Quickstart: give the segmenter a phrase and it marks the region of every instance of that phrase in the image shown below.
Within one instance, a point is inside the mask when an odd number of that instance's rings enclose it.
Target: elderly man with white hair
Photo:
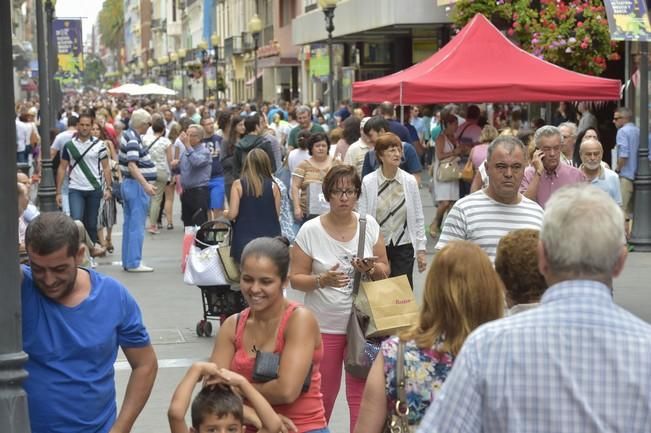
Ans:
[[[591,185],[577,184],[558,190],[548,202],[538,248],[539,268],[549,286],[537,308],[484,325],[468,337],[437,399],[430,407],[420,426],[419,433],[521,432],[536,433],[614,432],[641,433],[651,431],[651,326],[616,304],[613,299],[613,279],[622,272],[627,256],[623,211],[605,192]]]
[[[146,266],[142,263],[142,249],[144,241],[145,226],[150,202],[150,197],[154,195],[156,190],[152,183],[157,179],[157,170],[155,164],[151,159],[147,149],[142,142],[142,138],[151,124],[151,115],[144,108],[133,111],[130,121],[129,128],[122,133],[119,152],[119,164],[123,179],[121,186],[124,213],[122,251],[122,268],[128,272],[152,272],[153,268]]]
[[[574,151],[578,132],[577,125],[572,122],[563,122],[558,126],[561,136],[562,153],[561,157],[563,162],[571,166],[576,167],[580,164],[580,161],[574,161]]]
[[[620,206],[622,206],[622,199],[619,182],[619,177],[614,171],[609,169],[602,161],[603,153],[603,149],[602,144],[596,139],[590,138],[582,141],[579,151],[582,164],[579,169],[590,183],[596,187],[603,190],[608,193],[613,200]]]

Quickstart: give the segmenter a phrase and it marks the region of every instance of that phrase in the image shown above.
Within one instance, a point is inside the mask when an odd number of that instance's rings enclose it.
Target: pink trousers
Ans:
[[[332,334],[321,334],[324,350],[324,356],[320,366],[320,370],[322,378],[321,385],[321,389],[325,411],[326,421],[329,422],[338,393],[340,388],[343,363],[346,349],[346,335]],[[346,372],[346,398],[349,407],[350,427],[350,433],[354,430],[358,415],[365,384],[365,380],[355,378]]]

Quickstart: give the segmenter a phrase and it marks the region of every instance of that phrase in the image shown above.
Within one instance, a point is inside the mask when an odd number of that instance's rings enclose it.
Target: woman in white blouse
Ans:
[[[378,169],[364,177],[359,204],[359,211],[361,215],[370,214],[379,222],[381,232],[385,240],[387,256],[389,261],[391,272],[390,276],[406,275],[413,289],[413,266],[416,259],[419,272],[426,270],[426,240],[423,209],[417,182],[414,176],[399,168],[402,159],[403,147],[400,138],[392,133],[384,133],[378,137],[375,147],[376,154],[380,165]]]

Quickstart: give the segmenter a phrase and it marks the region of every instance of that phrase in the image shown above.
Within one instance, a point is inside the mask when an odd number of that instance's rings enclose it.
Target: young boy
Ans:
[[[221,433],[245,433],[243,401],[238,393],[242,395],[254,409],[260,419],[261,431],[267,431],[273,433],[280,432],[283,427],[281,420],[266,400],[245,378],[238,374],[222,368],[218,368],[216,364],[209,362],[197,362],[192,365],[178,386],[173,396],[168,413],[171,433],[206,433],[210,432]],[[192,426],[188,429],[185,418],[195,384],[203,379],[205,386],[194,399],[191,410]]]

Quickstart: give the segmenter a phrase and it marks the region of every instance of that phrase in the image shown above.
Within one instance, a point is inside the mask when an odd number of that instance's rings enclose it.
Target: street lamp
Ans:
[[[248,24],[248,29],[252,36],[254,40],[254,75],[253,79],[254,87],[254,97],[256,105],[256,109],[259,109],[259,92],[257,76],[258,74],[258,47],[260,34],[263,25],[257,13],[253,15]]]
[[[338,0],[319,0],[319,5],[323,11],[325,18],[326,26],[326,30],[328,34],[327,44],[328,48],[329,63],[328,82],[328,102],[330,109],[329,124],[332,130],[335,125],[334,113],[335,109],[334,80],[334,65],[332,41],[332,33],[334,30],[334,13],[337,6]]]
[[[177,50],[177,55],[180,63],[181,69],[182,86],[181,93],[181,97],[185,99],[186,93],[186,74],[183,68],[184,68],[184,63],[187,53],[186,49],[182,48],[181,48]]]
[[[171,66],[168,71],[171,71],[171,77],[172,77],[169,83],[169,87],[172,88],[174,87],[174,81],[176,77],[176,64],[178,60],[178,56],[176,52],[171,52],[169,55]]]
[[[201,55],[202,84],[202,91],[204,103],[206,103],[207,99],[206,72],[206,64],[208,60],[208,52],[207,54],[208,45],[205,40],[201,40],[197,45],[197,49],[200,51]]]
[[[215,106],[217,112],[219,109],[219,100],[218,69],[218,60],[219,56],[218,47],[220,42],[220,38],[217,33],[213,33],[210,39],[213,51],[214,70],[215,70],[214,74],[215,78]]]

